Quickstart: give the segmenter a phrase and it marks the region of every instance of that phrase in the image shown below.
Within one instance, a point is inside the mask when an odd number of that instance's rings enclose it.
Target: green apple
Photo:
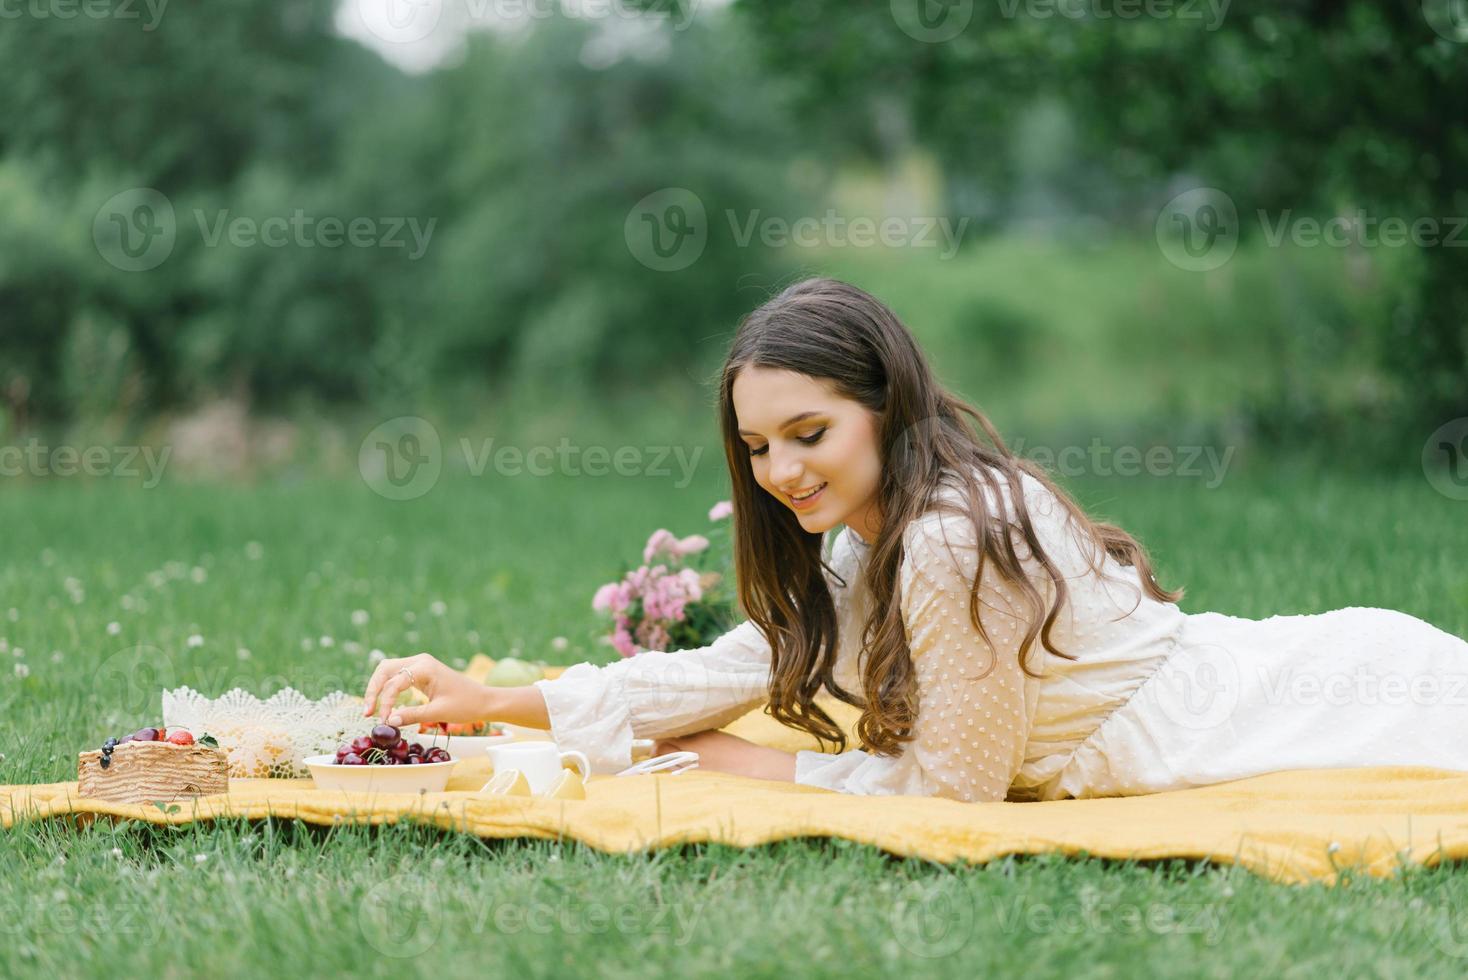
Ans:
[[[544,678],[544,670],[539,666],[510,656],[496,661],[485,680],[485,685],[501,687],[526,686]]]

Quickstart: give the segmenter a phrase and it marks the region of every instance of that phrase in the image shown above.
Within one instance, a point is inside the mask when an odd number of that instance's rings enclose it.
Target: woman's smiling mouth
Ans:
[[[814,506],[815,502],[820,498],[827,484],[823,483],[808,491],[802,496],[787,494],[787,498],[792,506],[798,509],[804,509]]]

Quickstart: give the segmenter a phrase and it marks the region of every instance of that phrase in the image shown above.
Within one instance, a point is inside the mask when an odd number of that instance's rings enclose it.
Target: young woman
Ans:
[[[913,337],[885,305],[851,284],[814,278],[788,288],[742,321],[721,375],[719,412],[731,479],[739,602],[749,619],[704,649],[644,654],[603,667],[583,663],[529,688],[485,688],[426,654],[381,662],[367,686],[365,715],[383,712],[390,722],[496,720],[549,729],[561,746],[585,752],[599,772],[627,767],[634,736],[659,739],[658,751],[694,749],[703,768],[860,794],[933,795],[972,802],[1139,794],[1208,784],[1284,769],[1408,764],[1468,770],[1468,643],[1404,612],[1358,607],[1255,621],[1214,613],[1184,614],[1154,577],[1145,549],[1121,528],[1092,520],[1032,462],[1014,456],[985,416],[938,385]],[[771,716],[837,750],[785,753],[715,731],[765,702]],[[855,748],[815,698],[823,692],[860,710]],[[391,707],[408,685],[429,697],[422,707]]]

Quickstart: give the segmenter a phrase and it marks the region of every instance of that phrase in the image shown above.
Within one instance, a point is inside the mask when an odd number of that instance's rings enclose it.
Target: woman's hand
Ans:
[[[795,756],[790,753],[758,745],[747,740],[724,732],[710,730],[686,736],[657,740],[653,750],[654,755],[677,751],[693,751],[699,754],[699,769],[724,772],[736,775],[772,780],[794,781],[795,767]]]
[[[491,717],[492,690],[426,653],[421,653],[413,657],[382,660],[378,665],[367,686],[364,698],[364,718],[380,712],[387,723],[396,726],[426,721],[452,723],[481,721]],[[428,697],[428,702],[422,705],[394,707],[397,697],[412,686]]]

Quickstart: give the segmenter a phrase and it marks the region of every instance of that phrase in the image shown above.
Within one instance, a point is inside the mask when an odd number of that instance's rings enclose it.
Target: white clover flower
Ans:
[[[194,860],[196,864],[204,864],[208,859],[208,855],[201,853],[194,854]]]
[[[107,624],[106,629],[107,634],[111,636],[118,636],[121,632],[121,627],[120,623],[116,621],[112,621]]]
[[[29,676],[30,670],[26,664],[22,663],[18,663],[14,665],[14,672],[16,677],[23,679]]]
[[[262,545],[256,541],[251,541],[246,544],[244,549],[247,559],[252,560],[258,560],[263,556],[264,550]]]
[[[204,642],[204,638],[199,634],[195,633],[190,635],[186,641],[187,648],[198,648],[203,646]]]
[[[323,635],[319,637],[318,643],[323,648],[330,648],[334,646],[334,638],[328,635]]]
[[[240,647],[242,648],[237,649],[237,658],[242,661],[250,660],[253,653],[247,648]]]
[[[207,571],[201,566],[195,566],[191,572],[191,578],[194,583],[202,583],[206,581],[207,577]]]
[[[121,858],[123,853],[121,849],[117,847],[113,847],[110,851],[111,856],[115,858]]]
[[[430,606],[430,610],[434,616],[441,616],[445,615],[447,608],[446,603],[441,600],[434,600]]]
[[[351,614],[351,621],[354,626],[361,627],[366,626],[370,620],[370,614],[364,609],[356,609]]]
[[[301,649],[305,652],[310,652],[314,647],[314,641],[309,637],[304,637],[301,641]]]
[[[54,663],[61,663],[64,658],[64,654],[58,650],[52,652],[50,660]]]
[[[20,646],[13,649],[13,656],[17,659],[24,658],[26,650]]]
[[[381,649],[372,649],[367,656],[370,663],[379,663],[387,658],[385,654]]]
[[[405,632],[405,640],[410,644],[416,644],[419,638],[419,633],[415,630]]]
[[[342,646],[344,651],[350,654],[359,654],[362,648],[360,643],[349,640],[348,641],[344,641]]]
[[[552,650],[563,651],[568,648],[569,642],[565,636],[557,636],[552,638],[551,643]]]
[[[18,608],[13,607],[8,610],[7,617],[12,622],[17,622],[19,618],[19,612]]]
[[[404,621],[408,623],[413,623],[416,619],[416,614],[411,611],[405,611],[403,615]]]
[[[126,610],[132,610],[136,604],[136,600],[130,593],[122,597],[120,601],[120,606]]]

